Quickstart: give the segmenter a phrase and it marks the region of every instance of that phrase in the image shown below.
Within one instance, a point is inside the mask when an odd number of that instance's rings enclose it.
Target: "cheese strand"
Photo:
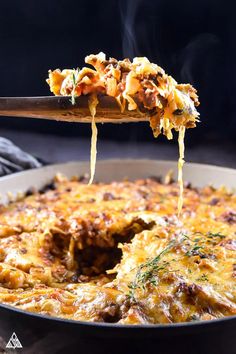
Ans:
[[[89,102],[89,108],[92,118],[91,128],[92,130],[91,144],[90,157],[90,176],[89,185],[93,183],[93,181],[95,173],[96,164],[97,148],[97,139],[98,131],[97,129],[95,120],[96,110],[97,105],[99,102],[96,94],[92,94],[89,99],[88,104]]]
[[[179,189],[178,208],[178,217],[180,217],[182,211],[183,203],[183,195],[184,191],[183,182],[183,166],[185,162],[184,159],[184,143],[185,131],[185,127],[183,126],[181,126],[179,130],[178,140],[179,150],[178,169],[178,179]]]

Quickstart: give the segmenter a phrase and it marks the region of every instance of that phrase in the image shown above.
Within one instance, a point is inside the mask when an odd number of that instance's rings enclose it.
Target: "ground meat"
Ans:
[[[234,211],[228,211],[224,213],[223,213],[221,217],[223,221],[225,221],[229,223],[230,224],[235,224],[236,222],[236,212]]]

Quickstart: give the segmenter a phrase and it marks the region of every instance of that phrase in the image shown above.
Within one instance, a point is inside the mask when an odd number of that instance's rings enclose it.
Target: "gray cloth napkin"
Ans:
[[[43,165],[44,163],[27,153],[22,150],[11,142],[10,140],[0,137],[0,176],[2,176],[21,171],[34,168],[37,168]]]

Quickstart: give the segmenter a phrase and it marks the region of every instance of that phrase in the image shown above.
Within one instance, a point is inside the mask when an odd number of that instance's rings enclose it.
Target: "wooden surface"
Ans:
[[[88,106],[88,100],[89,96],[80,96],[75,99],[75,104],[72,105],[70,97],[52,96],[46,96],[44,97],[0,97],[0,116],[11,117],[16,117],[37,118],[54,120],[59,121],[76,122],[91,123],[91,115]],[[126,109],[122,114],[118,104],[114,98],[107,96],[98,96],[99,102],[97,107],[95,120],[99,123],[116,123],[129,122],[148,121],[149,119],[147,115],[137,111],[129,111]]]

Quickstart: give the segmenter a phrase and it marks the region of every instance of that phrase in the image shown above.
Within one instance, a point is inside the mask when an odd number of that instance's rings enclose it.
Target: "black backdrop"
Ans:
[[[196,142],[219,138],[235,140],[236,134],[236,57],[235,48],[236,37],[234,1],[224,0],[181,0],[177,1],[159,0],[105,0],[101,1],[75,0],[23,0],[0,1],[0,59],[0,96],[48,95],[49,91],[45,80],[48,69],[82,66],[84,57],[88,54],[103,51],[108,55],[120,58],[127,56],[146,56],[160,65],[180,82],[191,82],[198,90],[201,103],[200,110],[202,123],[191,134],[191,140]],[[90,127],[86,125],[27,120],[23,119],[1,119],[1,126],[71,135],[86,136],[90,135]],[[109,125],[100,127],[99,132],[100,137],[131,140],[151,140],[151,133],[147,124],[132,124],[116,127]]]

